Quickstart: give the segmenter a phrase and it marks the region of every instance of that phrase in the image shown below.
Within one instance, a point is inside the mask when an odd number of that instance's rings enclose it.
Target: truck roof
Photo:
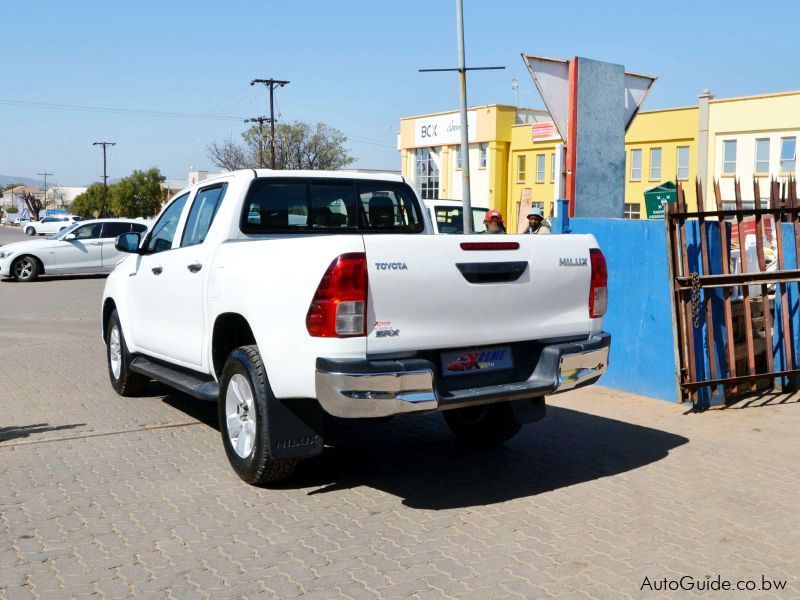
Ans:
[[[272,177],[289,178],[299,177],[308,178],[343,179],[353,179],[383,181],[402,182],[406,180],[400,175],[389,173],[363,173],[340,171],[308,170],[282,170],[260,169],[243,169],[213,176],[202,180],[183,189],[187,189],[225,178],[244,178],[249,179],[253,177],[264,178]]]

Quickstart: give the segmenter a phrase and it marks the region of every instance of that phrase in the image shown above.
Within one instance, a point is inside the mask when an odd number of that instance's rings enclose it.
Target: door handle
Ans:
[[[155,275],[159,275],[162,273],[163,269],[163,268],[159,266],[160,267],[155,267],[151,269],[153,274]]]
[[[187,264],[187,268],[190,272],[194,273],[199,272],[202,268],[202,264],[200,263],[193,263],[188,265]]]

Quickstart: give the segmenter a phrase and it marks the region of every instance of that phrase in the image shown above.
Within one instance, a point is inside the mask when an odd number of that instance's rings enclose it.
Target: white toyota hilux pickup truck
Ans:
[[[205,180],[179,193],[168,203],[144,239],[136,231],[117,237],[116,248],[129,254],[107,278],[102,303],[102,330],[112,387],[123,396],[140,394],[152,379],[198,398],[218,402],[222,441],[231,466],[245,482],[261,484],[289,477],[299,460],[322,452],[324,414],[345,418],[375,418],[415,412],[441,411],[456,438],[470,446],[492,446],[508,440],[523,426],[545,416],[544,396],[596,382],[607,369],[611,336],[601,330],[607,300],[605,260],[593,236],[433,235],[430,218],[413,190],[401,176],[325,172],[244,170]]]

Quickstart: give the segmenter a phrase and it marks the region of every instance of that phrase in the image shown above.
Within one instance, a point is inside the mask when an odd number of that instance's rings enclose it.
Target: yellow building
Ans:
[[[696,209],[695,179],[697,175],[698,153],[697,147],[698,127],[698,106],[652,111],[642,111],[635,118],[625,137],[626,156],[625,211],[626,218],[646,218],[644,191],[667,181],[680,181],[684,187],[687,204],[690,210]]]
[[[753,206],[753,177],[761,182],[762,200],[768,195],[767,181],[773,177],[784,181],[790,176],[797,178],[797,140],[800,135],[800,91],[735,98],[716,99],[706,89],[699,97],[698,106],[639,112],[625,136],[626,158],[624,212],[625,218],[646,218],[644,191],[665,182],[678,180],[683,183],[689,210],[697,208],[695,179],[703,181],[705,208],[714,208],[713,179],[719,179],[725,209],[733,206],[733,181],[741,178],[744,204]],[[470,109],[468,113],[472,200],[474,204],[500,210],[508,223],[516,223],[523,201],[541,207],[546,215],[552,215],[555,198],[564,198],[564,145],[547,112],[499,105],[490,105]],[[402,160],[402,172],[417,188],[423,198],[462,199],[461,186],[459,112],[452,111],[402,119],[398,143]]]
[[[526,201],[541,208],[546,216],[553,215],[554,200],[558,197],[563,197],[562,173],[563,169],[563,143],[553,124],[549,123],[520,124],[513,127],[508,172],[508,187],[510,193],[503,211],[504,215],[509,215],[509,219],[518,219],[521,204]]]
[[[462,186],[462,163],[460,155],[460,116],[458,111],[451,111],[402,118],[397,144],[401,154],[401,172],[416,188],[423,199],[463,199]],[[510,106],[492,104],[468,109],[470,181],[471,200],[474,205],[504,211],[508,194],[508,161],[512,132],[515,123],[549,120],[548,112],[541,110],[520,109]]]

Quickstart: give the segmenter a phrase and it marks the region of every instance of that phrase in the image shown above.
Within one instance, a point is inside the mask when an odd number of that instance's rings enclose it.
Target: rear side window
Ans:
[[[102,238],[115,238],[129,232],[131,227],[131,223],[121,222],[108,222],[103,224]]]
[[[133,224],[132,227],[132,231],[138,233],[143,233],[147,231],[147,226],[142,224]]]
[[[406,184],[397,182],[364,181],[337,179],[285,179],[264,178],[253,181],[247,196],[240,222],[241,230],[246,233],[326,233],[336,232],[415,233],[423,231],[422,219],[412,191]]]
[[[437,223],[438,232],[444,234],[459,234],[463,233],[463,208],[450,206],[438,205],[434,207],[434,216]],[[488,209],[484,208],[472,208],[473,220],[473,231],[476,233],[483,233],[486,229],[484,222],[485,216]]]
[[[181,247],[185,247],[203,243],[209,230],[227,188],[227,183],[199,190],[192,204],[184,231]]]

